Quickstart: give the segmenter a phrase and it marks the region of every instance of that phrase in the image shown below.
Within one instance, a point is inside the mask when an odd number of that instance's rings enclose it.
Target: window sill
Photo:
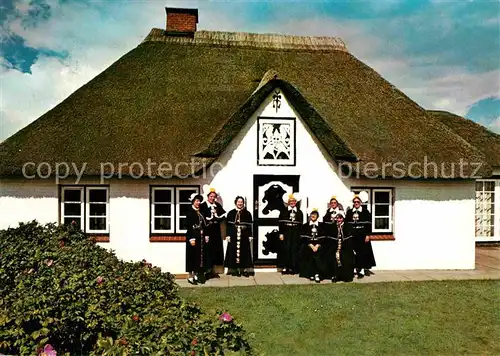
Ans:
[[[97,243],[106,243],[110,242],[110,238],[108,233],[108,235],[104,234],[88,234],[90,240]]]
[[[395,239],[394,234],[390,233],[386,234],[376,234],[368,235],[368,236],[370,239],[370,241],[394,241]]]
[[[184,242],[187,240],[186,239],[185,235],[151,235],[149,239],[150,242]]]

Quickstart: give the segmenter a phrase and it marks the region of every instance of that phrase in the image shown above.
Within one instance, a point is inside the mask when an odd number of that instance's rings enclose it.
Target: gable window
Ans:
[[[156,186],[151,188],[151,232],[157,234],[164,234],[185,233],[184,225],[187,213],[191,207],[190,196],[194,193],[199,193],[199,187],[191,186]]]
[[[258,117],[258,137],[257,141],[258,149],[258,165],[276,165],[295,166],[295,118],[276,118]]]
[[[393,188],[353,188],[352,191],[358,195],[361,191],[366,191],[368,194],[368,201],[363,204],[371,213],[372,217],[372,233],[393,233]]]
[[[495,180],[478,180],[476,182],[475,217],[475,234],[477,239],[487,241],[493,239],[497,233],[495,232],[498,228],[498,218],[495,213],[495,200],[498,200],[497,194],[495,194]]]
[[[61,189],[61,213],[60,222],[63,224],[70,224],[74,223],[81,230],[88,233],[109,233],[109,187],[97,186],[63,186]]]

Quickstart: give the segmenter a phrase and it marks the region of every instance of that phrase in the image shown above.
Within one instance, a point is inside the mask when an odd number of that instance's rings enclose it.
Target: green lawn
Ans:
[[[473,355],[500,355],[500,281],[427,281],[423,282],[402,282],[362,284],[288,285],[220,288],[183,288],[180,292],[190,300],[198,303],[205,311],[221,309],[226,310],[242,324],[251,336],[252,345],[258,355],[454,355],[458,354]]]

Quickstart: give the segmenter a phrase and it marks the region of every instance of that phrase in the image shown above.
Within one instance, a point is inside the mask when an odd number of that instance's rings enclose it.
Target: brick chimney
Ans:
[[[178,8],[166,7],[166,34],[170,36],[177,36],[194,37],[198,21],[198,9]]]

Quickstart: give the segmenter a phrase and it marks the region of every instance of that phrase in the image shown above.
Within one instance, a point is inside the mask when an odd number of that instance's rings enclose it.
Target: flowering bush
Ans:
[[[180,298],[172,275],[162,272],[146,261],[134,263],[121,261],[112,253],[92,243],[87,236],[73,226],[62,227],[51,224],[44,226],[32,222],[14,229],[0,230],[0,354],[33,354],[53,356],[66,354],[107,355],[140,354],[223,354],[229,350],[250,353],[250,348],[242,328],[228,313],[213,315],[204,314],[196,305],[187,302]]]

